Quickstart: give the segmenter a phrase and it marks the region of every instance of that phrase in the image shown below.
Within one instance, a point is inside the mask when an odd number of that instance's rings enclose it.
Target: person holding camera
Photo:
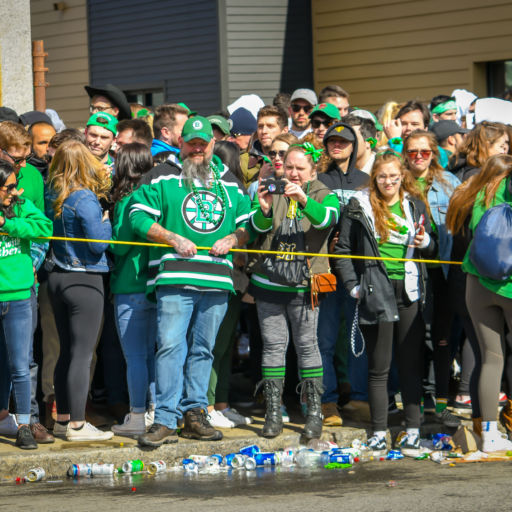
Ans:
[[[284,178],[263,180],[259,184],[257,197],[253,202],[250,224],[253,231],[260,236],[257,245],[262,251],[271,250],[283,250],[283,254],[260,255],[253,263],[251,282],[249,291],[255,298],[263,341],[262,378],[263,393],[266,403],[265,423],[261,434],[265,437],[275,437],[282,432],[283,424],[280,407],[285,375],[285,356],[289,340],[288,323],[290,324],[298,359],[302,390],[305,395],[308,409],[304,433],[309,438],[319,437],[322,429],[321,401],[323,369],[317,338],[318,308],[312,307],[310,281],[311,274],[326,273],[329,269],[328,258],[318,256],[310,258],[292,254],[305,252],[327,254],[329,232],[339,219],[339,203],[335,194],[317,180],[316,165],[322,152],[309,142],[290,146],[284,157]]]

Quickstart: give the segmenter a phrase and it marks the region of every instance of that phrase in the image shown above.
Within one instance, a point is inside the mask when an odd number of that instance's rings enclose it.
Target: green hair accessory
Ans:
[[[436,106],[431,112],[434,114],[441,114],[447,111],[452,110],[457,110],[457,106],[455,101],[453,100],[449,100]]]
[[[385,150],[377,153],[376,156],[391,155],[397,157],[402,163],[404,162],[403,157],[401,154],[389,148]]]
[[[304,154],[306,155],[310,155],[312,159],[315,164],[319,161],[324,150],[322,149],[317,149],[313,144],[309,142],[304,142],[306,143],[298,144],[294,144],[290,147],[300,147],[304,150]]]
[[[368,143],[369,142],[372,149],[377,145],[377,139],[373,137],[369,137],[365,139]]]

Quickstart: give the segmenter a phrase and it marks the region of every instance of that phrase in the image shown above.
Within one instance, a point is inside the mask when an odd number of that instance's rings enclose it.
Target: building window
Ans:
[[[487,62],[487,82],[488,96],[493,97],[502,97],[504,92],[508,89],[512,87],[512,60],[503,60],[501,61]]]
[[[148,107],[155,107],[160,105],[164,103],[164,95],[163,90],[154,90],[132,91],[124,91],[126,96],[129,103],[138,103]]]

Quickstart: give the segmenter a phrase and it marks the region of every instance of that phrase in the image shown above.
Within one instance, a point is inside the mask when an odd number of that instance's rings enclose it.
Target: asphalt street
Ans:
[[[360,463],[349,470],[306,470],[295,468],[259,468],[257,472],[235,471],[213,475],[185,475],[181,471],[150,476],[144,474],[110,478],[50,481],[16,485],[12,482],[0,484],[0,510],[100,511],[171,510],[275,511],[304,511],[343,510],[386,512],[399,511],[415,512],[436,510],[461,511],[487,511],[510,510],[509,499],[512,463],[485,463],[459,464],[454,467],[438,465],[430,461],[404,460]]]

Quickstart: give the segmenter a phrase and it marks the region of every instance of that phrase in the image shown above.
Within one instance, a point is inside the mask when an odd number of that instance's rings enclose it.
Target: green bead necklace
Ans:
[[[220,171],[214,162],[210,162],[210,167],[213,173],[214,179],[212,190],[215,196],[215,199],[212,211],[208,211],[205,207],[199,192],[193,182],[192,185],[192,190],[194,194],[195,201],[201,212],[208,222],[216,226],[221,223],[224,218],[226,210],[226,198],[224,188],[220,182]],[[219,196],[221,197],[222,213],[215,219],[216,208]]]

